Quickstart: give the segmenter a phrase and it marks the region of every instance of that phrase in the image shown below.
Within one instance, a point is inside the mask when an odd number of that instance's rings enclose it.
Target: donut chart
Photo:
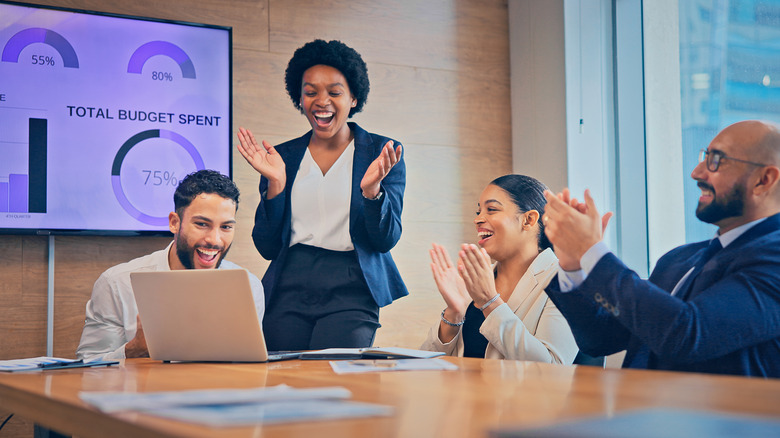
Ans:
[[[142,211],[133,204],[127,196],[126,189],[123,185],[121,176],[123,163],[129,152],[138,145],[147,140],[158,138],[170,140],[183,148],[192,160],[194,165],[194,170],[199,170],[206,169],[203,160],[196,148],[186,138],[175,132],[167,130],[157,129],[153,129],[140,132],[134,135],[130,138],[121,146],[114,159],[111,172],[112,189],[117,200],[124,210],[131,216],[140,221],[149,225],[158,226],[164,226],[168,224],[168,216],[155,216]]]

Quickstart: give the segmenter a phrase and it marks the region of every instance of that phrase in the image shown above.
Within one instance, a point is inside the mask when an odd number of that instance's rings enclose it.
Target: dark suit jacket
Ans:
[[[378,201],[367,200],[361,194],[360,183],[368,167],[379,154],[389,138],[366,132],[355,123],[348,122],[353,132],[355,145],[352,175],[352,189],[350,209],[350,233],[360,266],[372,295],[378,306],[384,306],[409,293],[389,252],[399,240],[402,232],[401,217],[405,184],[405,165],[403,157],[391,170],[381,183],[382,196]],[[255,246],[263,257],[272,261],[262,280],[267,304],[272,296],[287,254],[291,237],[291,191],[301,162],[312,134],[311,130],[303,136],[276,146],[286,165],[286,184],[284,192],[269,201],[265,199],[268,183],[267,178],[261,177],[260,184],[261,201],[256,211],[255,224],[252,235]],[[394,146],[401,144],[394,140]]]
[[[660,258],[648,281],[642,280],[610,252],[601,259],[580,287],[568,293],[561,293],[556,277],[547,289],[548,294],[567,319],[582,351],[593,356],[607,355],[627,349],[624,367],[772,377],[780,377],[780,213],[752,227],[707,262],[692,286],[690,294],[682,300],[669,294],[692,265],[709,242],[682,245]]]

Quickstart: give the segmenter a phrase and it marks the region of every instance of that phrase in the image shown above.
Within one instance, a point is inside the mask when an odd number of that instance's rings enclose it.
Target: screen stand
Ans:
[[[53,235],[48,235],[48,275],[47,298],[47,351],[46,355],[50,357],[53,356],[53,343],[54,321],[54,270],[55,240]]]

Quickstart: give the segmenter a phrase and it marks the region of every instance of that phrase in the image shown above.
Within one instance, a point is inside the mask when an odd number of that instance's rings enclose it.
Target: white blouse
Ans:
[[[324,176],[307,147],[291,191],[291,204],[292,215],[290,247],[299,243],[335,251],[349,251],[354,249],[349,230],[350,205],[352,189],[352,172],[354,157],[354,139],[342,153]]]

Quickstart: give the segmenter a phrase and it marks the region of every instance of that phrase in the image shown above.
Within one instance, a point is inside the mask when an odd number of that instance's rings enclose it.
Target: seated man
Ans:
[[[757,121],[745,121],[731,125],[720,132],[700,155],[700,161],[691,174],[701,191],[696,214],[700,220],[718,226],[717,236],[713,240],[680,246],[661,257],[647,282],[641,279],[608,250],[602,240],[603,230],[611,214],[600,217],[592,198],[585,191],[585,204],[570,198],[566,190],[557,196],[547,191],[548,206],[544,218],[547,234],[559,257],[560,271],[546,292],[567,319],[582,351],[595,356],[611,354],[627,349],[623,367],[771,377],[780,377],[780,135],[777,126]]]
[[[149,357],[130,281],[130,272],[193,269],[242,269],[234,263],[223,260],[231,246],[234,237],[235,217],[238,205],[239,190],[229,178],[213,170],[201,170],[187,176],[181,181],[174,194],[175,212],[169,213],[169,227],[174,236],[172,243],[166,248],[108,269],[95,282],[91,297],[86,306],[86,320],[77,354],[83,360]],[[264,310],[264,300],[262,284],[256,276],[248,273],[258,316],[262,322]]]

